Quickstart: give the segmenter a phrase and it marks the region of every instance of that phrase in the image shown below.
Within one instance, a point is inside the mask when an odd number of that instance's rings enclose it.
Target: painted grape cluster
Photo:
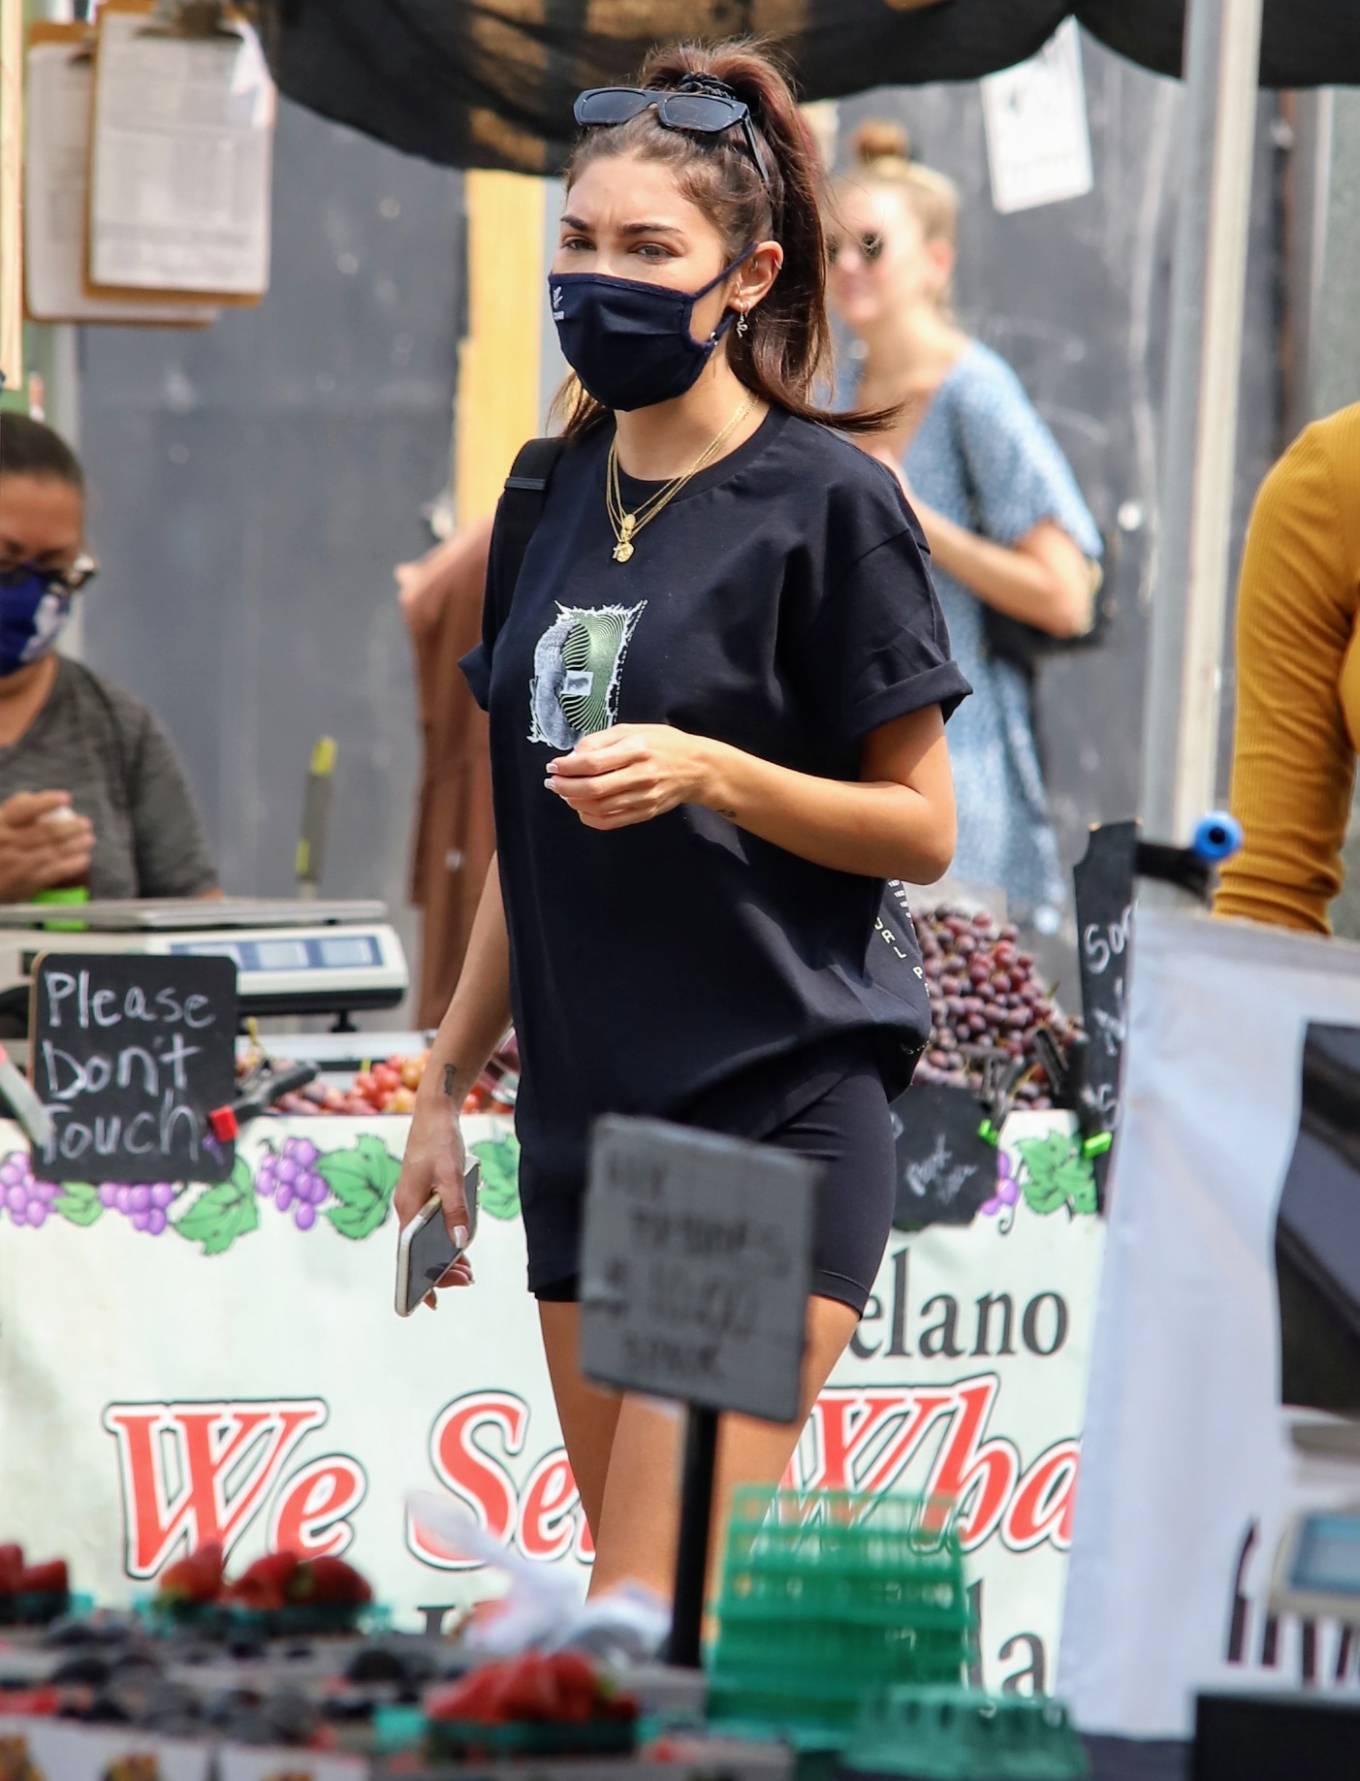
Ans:
[[[307,1231],[315,1226],[319,1209],[330,1196],[330,1187],[316,1166],[321,1158],[317,1145],[305,1137],[288,1137],[277,1150],[270,1146],[258,1164],[255,1176],[255,1190],[259,1196],[272,1201],[278,1211],[291,1214],[298,1230]]]
[[[35,1181],[27,1152],[13,1152],[0,1163],[0,1203],[14,1225],[37,1229],[44,1224],[60,1191],[55,1184]]]
[[[1014,1207],[1021,1197],[1021,1190],[1016,1171],[1016,1162],[1003,1148],[998,1155],[998,1169],[996,1193],[981,1206],[983,1216],[995,1217],[1005,1209]]]
[[[177,1189],[173,1184],[159,1183],[151,1185],[102,1184],[98,1190],[99,1203],[107,1210],[113,1210],[126,1216],[134,1229],[155,1236],[164,1233],[168,1226],[168,1211],[176,1197]]]
[[[97,1184],[35,1181],[29,1152],[17,1150],[0,1156],[0,1219],[34,1230],[53,1220],[86,1229],[107,1218],[125,1219],[134,1231],[155,1237],[171,1231],[209,1257],[221,1255],[262,1227],[261,1207],[271,1205],[303,1233],[327,1223],[335,1235],[350,1241],[364,1241],[388,1223],[401,1162],[378,1133],[360,1132],[353,1143],[324,1150],[308,1136],[277,1129],[249,1154],[239,1154],[229,1178],[215,1183]],[[482,1168],[482,1209],[491,1219],[510,1220],[518,1216],[518,1144],[512,1132],[477,1139],[469,1148]]]

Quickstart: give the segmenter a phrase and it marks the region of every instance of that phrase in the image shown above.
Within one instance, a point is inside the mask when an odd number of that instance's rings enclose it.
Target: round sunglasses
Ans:
[[[747,104],[732,94],[713,90],[702,77],[694,77],[675,89],[646,89],[626,87],[606,87],[584,90],[576,99],[573,110],[578,128],[614,127],[628,122],[653,106],[659,122],[668,129],[712,136],[740,125],[745,146],[765,187],[770,190],[770,178]]]
[[[887,245],[885,237],[876,231],[869,231],[850,239],[865,264],[872,266],[880,259]],[[832,266],[836,264],[846,244],[839,238],[829,236],[826,246],[827,259]]]

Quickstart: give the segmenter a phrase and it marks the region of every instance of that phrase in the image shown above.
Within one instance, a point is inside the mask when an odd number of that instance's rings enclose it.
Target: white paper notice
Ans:
[[[1008,213],[1084,195],[1094,187],[1078,26],[1069,18],[1034,58],[980,80],[993,202],[997,212]]]
[[[25,265],[27,312],[34,321],[209,323],[218,312],[209,305],[155,303],[90,296],[84,288],[84,266],[88,164],[88,138],[93,61],[76,57],[76,45],[60,41],[35,44],[28,52],[27,151],[25,161]]]
[[[92,162],[90,273],[94,285],[251,298],[268,288],[271,154],[275,106],[274,89],[257,38],[246,26],[224,36],[199,39],[147,34],[146,16],[102,12],[96,69],[95,134]]]

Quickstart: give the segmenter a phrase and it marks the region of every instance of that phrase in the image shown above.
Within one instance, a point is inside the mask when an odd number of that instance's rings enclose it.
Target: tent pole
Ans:
[[[1189,0],[1186,25],[1184,147],[1172,287],[1158,574],[1151,617],[1140,804],[1144,833],[1156,840],[1183,843],[1214,802],[1247,249],[1263,0]]]
[[[22,244],[21,210],[24,133],[23,96],[24,0],[0,0],[0,368],[9,394],[24,403]]]

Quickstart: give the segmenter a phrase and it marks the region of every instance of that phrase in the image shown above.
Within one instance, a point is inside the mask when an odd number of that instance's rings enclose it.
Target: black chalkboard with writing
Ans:
[[[980,1134],[987,1109],[969,1089],[950,1084],[917,1082],[893,1107],[898,1180],[894,1225],[900,1229],[922,1229],[932,1225],[968,1225],[998,1190],[998,1149]]]
[[[234,1099],[234,1045],[236,1025],[236,968],[229,959],[48,952],[35,963],[30,1031],[32,1081],[55,1123],[52,1141],[34,1157],[34,1172],[51,1181],[142,1184],[185,1181],[217,1182],[230,1176],[235,1147],[210,1139],[208,1115]]]
[[[1073,870],[1083,1019],[1090,1042],[1086,1049],[1086,1075],[1080,1110],[1085,1130],[1116,1132],[1118,1125],[1138,833],[1138,824],[1131,820],[1099,825],[1091,830],[1086,854]],[[1108,1153],[1094,1159],[1097,1183],[1102,1195],[1110,1158]]]

